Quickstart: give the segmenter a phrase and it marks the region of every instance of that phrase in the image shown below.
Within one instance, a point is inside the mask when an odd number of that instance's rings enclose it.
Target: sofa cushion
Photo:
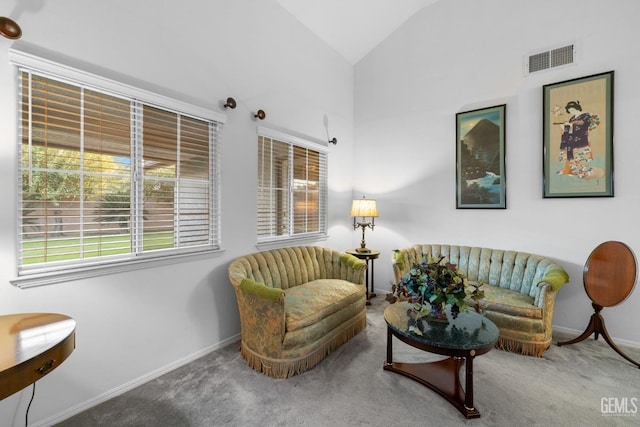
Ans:
[[[299,357],[305,353],[309,346],[315,346],[326,341],[328,337],[334,334],[338,336],[342,336],[346,326],[347,330],[355,326],[352,322],[356,319],[361,319],[366,325],[366,319],[365,296],[363,295],[361,299],[334,313],[306,327],[291,331],[286,332],[282,344],[283,351],[282,355],[288,358],[295,358]],[[347,332],[349,338],[355,334]]]
[[[362,298],[365,292],[364,286],[355,284],[341,279],[318,279],[287,289],[285,293],[285,320],[287,332],[298,330],[318,322],[327,317],[339,311]]]
[[[534,305],[534,297],[517,292],[509,289],[492,286],[486,284],[480,288],[484,291],[484,298],[480,301],[481,307],[485,310],[493,311],[515,316],[536,319],[542,319],[542,309]]]

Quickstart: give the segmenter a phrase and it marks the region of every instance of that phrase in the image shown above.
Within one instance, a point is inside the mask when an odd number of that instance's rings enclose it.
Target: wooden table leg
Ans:
[[[386,361],[385,366],[390,366],[393,364],[392,357],[392,352],[393,354],[392,347],[392,339],[393,335],[391,330],[388,326],[387,329],[387,348]]]
[[[369,276],[370,272],[369,267],[369,261],[367,258],[366,263],[367,267],[365,271],[365,279],[366,299],[366,305],[371,305],[369,291]]]
[[[475,411],[474,405],[473,390],[473,362],[474,356],[472,355],[465,358],[465,409],[469,411]]]
[[[571,340],[557,343],[558,346],[574,344],[584,340],[593,334],[596,341],[601,334],[610,347],[626,360],[640,368],[640,364],[629,357],[613,342],[606,329],[602,315],[600,313],[603,307],[597,304],[591,303],[595,311],[591,317],[586,329],[581,335]]]
[[[374,260],[371,260],[371,276],[370,287],[369,298],[373,298],[377,296],[377,295],[374,291]]]

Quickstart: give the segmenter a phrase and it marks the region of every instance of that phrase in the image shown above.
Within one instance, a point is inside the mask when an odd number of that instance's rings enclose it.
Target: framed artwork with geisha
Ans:
[[[613,197],[613,95],[614,71],[607,72],[560,82],[543,86],[543,198],[566,197]]]

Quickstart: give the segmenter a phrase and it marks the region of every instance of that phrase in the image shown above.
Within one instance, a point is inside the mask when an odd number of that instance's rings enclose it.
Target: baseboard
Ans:
[[[232,343],[240,340],[240,334],[237,334],[218,343],[198,351],[126,383],[93,398],[83,402],[55,415],[31,424],[31,427],[41,427],[53,425],[61,422],[77,414],[124,393],[174,370],[198,359],[212,352],[222,348]]]
[[[639,349],[640,349],[640,343],[633,341],[626,340],[613,337],[611,337],[614,342],[618,345]],[[561,327],[553,325],[553,330],[555,330],[577,336],[581,335],[585,330],[577,330],[569,328]]]

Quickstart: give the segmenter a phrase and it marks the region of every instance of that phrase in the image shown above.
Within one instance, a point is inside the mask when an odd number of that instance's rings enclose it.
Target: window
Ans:
[[[258,242],[269,242],[283,239],[326,236],[327,226],[327,153],[326,147],[302,138],[271,130],[260,128],[258,139],[258,175],[257,216]]]
[[[218,148],[222,122],[214,113],[72,69],[73,78],[68,78],[65,66],[60,75],[21,64],[23,57],[17,54],[20,108],[18,226],[18,275],[45,273],[172,255],[219,249]]]

